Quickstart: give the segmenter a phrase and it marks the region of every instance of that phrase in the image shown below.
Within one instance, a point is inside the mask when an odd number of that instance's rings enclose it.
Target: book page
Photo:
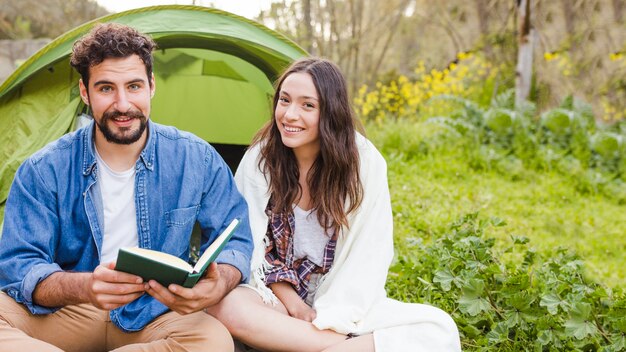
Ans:
[[[220,249],[223,243],[229,239],[232,232],[237,226],[239,223],[239,219],[234,219],[227,227],[214,241],[205,251],[199,259],[193,269],[194,272],[197,272],[202,269],[205,264],[210,260],[215,252]]]
[[[172,255],[165,253],[153,250],[143,248],[133,247],[131,248],[124,248],[124,250],[132,253],[136,255],[164,263],[170,266],[175,267],[187,271],[191,273],[194,269],[188,263],[181,259]]]

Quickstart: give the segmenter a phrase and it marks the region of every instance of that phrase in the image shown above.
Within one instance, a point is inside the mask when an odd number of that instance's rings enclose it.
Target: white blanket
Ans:
[[[313,307],[318,315],[313,323],[318,329],[330,329],[343,334],[352,333],[361,334],[373,332],[377,352],[418,351],[460,351],[459,335],[455,324],[448,314],[432,306],[399,302],[386,297],[385,285],[388,269],[393,257],[393,220],[387,180],[386,162],[373,145],[358,133],[356,137],[360,160],[360,175],[364,190],[363,202],[359,208],[348,217],[350,228],[342,228],[338,239],[333,267],[323,279],[316,294]],[[238,188],[248,202],[251,226],[255,245],[252,261],[252,276],[250,284],[261,296],[266,303],[276,302],[276,298],[263,282],[263,266],[268,264],[264,260],[265,246],[264,240],[269,220],[264,212],[269,198],[267,180],[259,168],[259,156],[260,148],[258,144],[246,152],[235,175]]]

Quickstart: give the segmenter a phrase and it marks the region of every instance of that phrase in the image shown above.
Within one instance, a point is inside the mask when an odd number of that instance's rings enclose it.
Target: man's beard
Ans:
[[[130,111],[123,113],[117,111],[104,112],[100,122],[94,119],[97,126],[104,136],[107,141],[118,144],[128,145],[138,141],[141,137],[147,126],[145,115],[139,111]],[[123,127],[118,129],[123,133],[116,134],[108,125],[109,120],[120,116],[125,116],[131,118],[137,118],[140,122],[139,128],[135,131],[129,134],[124,133],[130,131],[131,127]]]

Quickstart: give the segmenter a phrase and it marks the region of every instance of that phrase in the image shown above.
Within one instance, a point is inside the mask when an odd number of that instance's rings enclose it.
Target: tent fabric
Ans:
[[[98,23],[114,22],[129,25],[151,36],[157,42],[158,48],[154,55],[154,67],[157,89],[152,104],[151,118],[158,122],[175,126],[192,132],[209,142],[224,145],[248,145],[255,132],[270,118],[272,83],[286,66],[295,59],[304,56],[306,52],[284,36],[253,21],[220,10],[196,6],[166,5],[142,8],[106,16],[80,26],[55,39],[31,57],[14,72],[0,87],[0,223],[3,216],[4,206],[13,177],[20,163],[38,149],[76,127],[78,114],[87,110],[79,97],[78,84],[79,75],[69,66],[69,57],[73,43]]]

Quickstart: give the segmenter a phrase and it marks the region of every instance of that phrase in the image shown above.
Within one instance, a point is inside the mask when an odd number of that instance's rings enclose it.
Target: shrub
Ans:
[[[464,350],[537,351],[583,350],[590,351],[626,351],[626,298],[622,290],[613,290],[585,279],[583,263],[578,256],[564,249],[557,249],[549,253],[540,254],[530,247],[528,238],[512,235],[510,245],[503,251],[520,259],[504,263],[498,259],[504,253],[494,253],[495,240],[486,236],[484,230],[505,225],[504,221],[498,218],[480,219],[477,213],[471,213],[451,224],[445,234],[423,248],[418,240],[409,238],[415,248],[411,255],[400,257],[391,269],[387,288],[393,298],[431,304],[450,312],[457,324],[461,333]]]
[[[525,168],[544,170],[555,170],[572,178],[579,191],[605,195],[621,204],[626,204],[626,189],[624,185],[626,165],[626,135],[620,125],[596,127],[591,108],[588,104],[572,97],[566,98],[560,107],[548,110],[535,119],[535,108],[533,104],[527,103],[518,108],[514,107],[513,91],[509,90],[497,96],[489,107],[483,107],[473,101],[456,96],[444,95],[433,97],[430,102],[437,104],[444,102],[449,106],[449,115],[430,117],[427,122],[443,126],[450,134],[467,139],[465,154],[471,166],[477,169],[495,169],[512,178],[519,177]]]
[[[438,108],[433,105],[426,106],[424,103],[433,97],[444,94],[449,94],[478,101],[482,104],[488,104],[497,85],[496,80],[501,69],[500,67],[495,67],[481,56],[470,53],[460,53],[454,62],[449,64],[446,68],[439,70],[435,68],[428,70],[421,61],[411,77],[400,75],[385,82],[377,82],[372,89],[365,85],[361,87],[354,101],[355,110],[365,120],[381,123],[388,119],[415,119],[421,116],[430,114]]]

